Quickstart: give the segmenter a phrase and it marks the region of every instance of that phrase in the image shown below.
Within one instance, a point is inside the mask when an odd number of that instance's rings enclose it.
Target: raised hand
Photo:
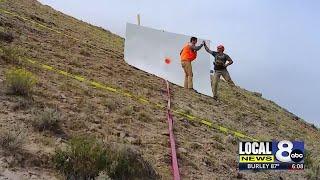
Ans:
[[[206,43],[207,42],[203,41],[203,45],[206,47],[207,47]]]

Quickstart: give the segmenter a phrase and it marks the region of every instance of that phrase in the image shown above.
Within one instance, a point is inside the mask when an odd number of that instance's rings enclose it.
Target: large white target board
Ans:
[[[131,65],[137,68],[160,77],[180,86],[183,86],[184,82],[184,73],[182,67],[181,68],[180,52],[184,45],[189,42],[191,37],[189,36],[172,33],[127,23],[124,56],[126,62]],[[193,74],[193,86],[195,90],[204,95],[212,96],[212,93],[210,79],[210,71],[212,64],[210,58],[210,54],[207,53],[203,47],[198,53],[197,59],[192,62]],[[204,40],[198,39],[198,44]],[[205,42],[209,45],[209,41]]]

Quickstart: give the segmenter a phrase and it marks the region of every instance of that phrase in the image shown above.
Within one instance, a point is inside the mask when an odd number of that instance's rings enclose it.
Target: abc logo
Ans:
[[[293,149],[293,145],[292,142],[285,140],[284,141],[280,141],[278,144],[278,149],[279,149],[276,153],[276,157],[279,161],[284,162],[290,162],[292,161],[297,163],[303,160],[304,156],[303,152],[301,150],[297,149],[291,150]]]
[[[296,149],[292,151],[290,155],[290,156],[292,160],[292,161],[297,162],[298,162],[302,161],[304,156],[302,151],[298,149]]]

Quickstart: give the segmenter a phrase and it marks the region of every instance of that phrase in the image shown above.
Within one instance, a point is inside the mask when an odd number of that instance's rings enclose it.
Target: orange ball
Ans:
[[[169,58],[165,58],[165,62],[166,64],[170,64],[171,63],[171,59]]]

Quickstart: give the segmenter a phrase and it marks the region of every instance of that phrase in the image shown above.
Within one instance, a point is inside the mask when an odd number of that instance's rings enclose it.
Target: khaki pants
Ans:
[[[191,61],[181,61],[182,67],[184,71],[185,75],[184,84],[184,88],[193,89],[193,75]]]
[[[234,86],[234,83],[231,78],[229,73],[228,73],[227,69],[223,69],[225,70],[215,70],[214,75],[211,75],[211,82],[213,94],[213,97],[217,97],[217,92],[218,84],[220,80],[221,74],[223,77],[228,83],[229,84],[233,86]]]

